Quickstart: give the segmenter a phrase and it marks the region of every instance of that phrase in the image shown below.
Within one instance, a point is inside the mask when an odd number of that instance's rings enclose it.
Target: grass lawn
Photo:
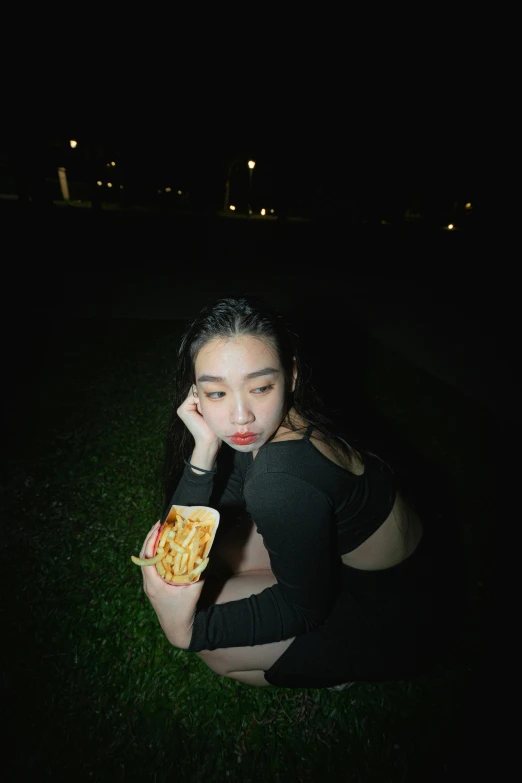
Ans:
[[[36,326],[31,347],[11,357],[17,382],[6,392],[2,516],[2,606],[5,763],[13,779],[96,781],[318,781],[447,781],[484,770],[485,756],[477,729],[487,708],[482,697],[489,664],[483,655],[480,589],[473,605],[478,607],[455,654],[430,676],[406,682],[359,683],[341,693],[312,689],[253,688],[215,675],[195,656],[170,647],[142,590],[141,572],[130,562],[160,512],[160,493],[156,482],[169,403],[169,376],[183,323],[171,321],[50,321]],[[488,539],[488,488],[476,482],[483,412],[444,385],[404,363],[401,372],[390,372],[400,360],[379,344],[370,342],[363,391],[372,408],[413,448],[444,470],[460,504],[463,534],[470,551],[470,582],[480,581],[484,548]]]

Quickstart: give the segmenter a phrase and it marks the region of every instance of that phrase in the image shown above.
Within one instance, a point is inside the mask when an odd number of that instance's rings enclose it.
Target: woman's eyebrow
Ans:
[[[271,367],[267,367],[260,370],[250,373],[246,374],[242,376],[245,380],[272,374],[278,374],[280,370]],[[206,382],[225,382],[226,378],[222,376],[202,375],[196,380],[201,383]]]

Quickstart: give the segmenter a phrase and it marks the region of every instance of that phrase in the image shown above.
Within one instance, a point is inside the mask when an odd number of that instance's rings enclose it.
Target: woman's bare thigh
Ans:
[[[266,671],[277,661],[295,639],[293,637],[282,641],[252,646],[222,648],[211,651],[202,651],[197,654],[212,670],[221,675],[225,675],[232,672],[257,671]],[[210,599],[211,603],[220,604],[249,597],[253,594],[259,594],[265,589],[274,585],[277,581],[272,571],[264,569],[256,571],[243,572],[233,576],[224,582],[210,579],[204,587],[197,608],[205,607],[205,601]],[[212,588],[212,595],[205,595],[206,588]]]
[[[198,609],[204,609],[214,604],[221,604],[248,597],[276,584],[277,580],[271,569],[268,553],[254,523],[246,515],[233,523],[225,525],[218,540],[219,527],[215,542],[210,554],[210,560],[205,577],[205,583],[198,604]],[[224,648],[211,651],[202,651],[197,654],[212,670],[221,675],[225,675],[231,672],[248,672],[268,670],[283,653],[293,641],[293,637],[283,641],[252,646]]]

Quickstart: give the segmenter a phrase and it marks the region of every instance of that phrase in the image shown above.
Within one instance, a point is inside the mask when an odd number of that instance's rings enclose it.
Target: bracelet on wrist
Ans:
[[[218,469],[214,468],[213,470],[206,470],[193,465],[187,460],[185,458],[184,462],[187,466],[194,470],[199,471],[206,474],[216,474]]]

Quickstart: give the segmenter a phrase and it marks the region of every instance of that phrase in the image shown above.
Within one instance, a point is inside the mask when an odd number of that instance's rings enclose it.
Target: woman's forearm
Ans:
[[[193,466],[192,471],[202,476],[202,472],[203,471],[209,471],[214,469],[215,464],[219,448],[213,446],[211,447],[196,445],[189,461],[192,466]],[[199,471],[195,470],[194,468],[200,468],[203,470]]]

